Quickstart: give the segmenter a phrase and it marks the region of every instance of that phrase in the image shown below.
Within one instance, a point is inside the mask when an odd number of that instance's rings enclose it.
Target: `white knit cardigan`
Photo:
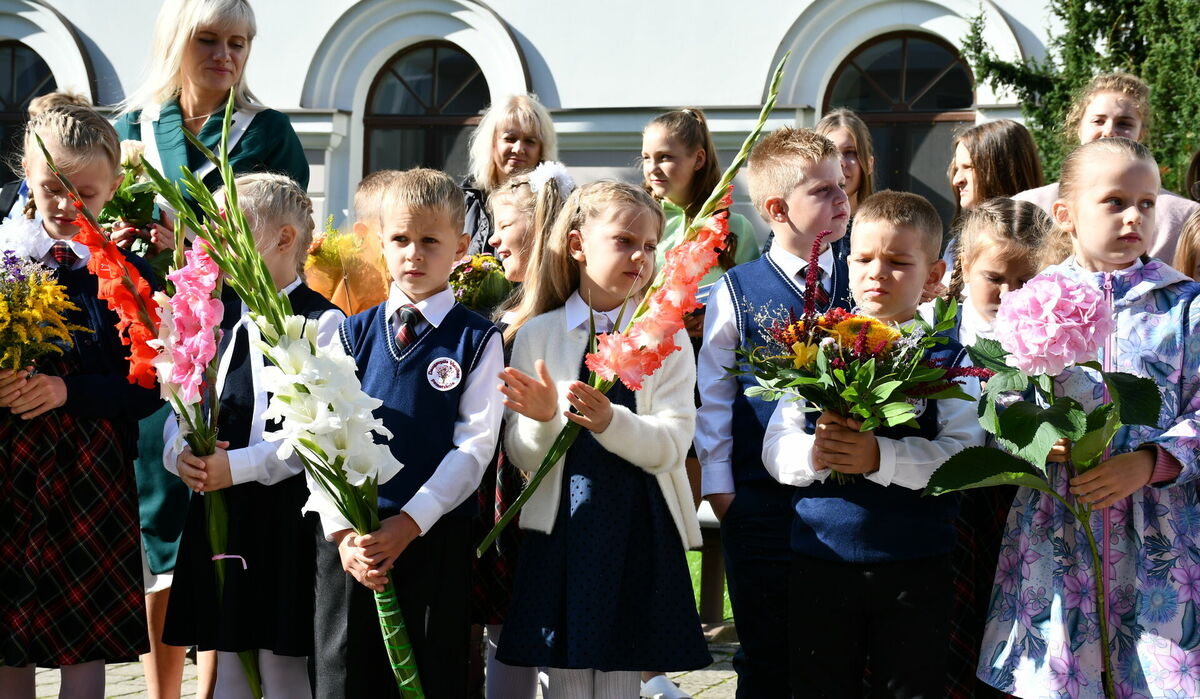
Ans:
[[[655,476],[686,549],[701,545],[701,533],[684,464],[693,435],[696,411],[694,402],[695,362],[687,334],[681,330],[674,340],[681,349],[671,354],[654,374],[646,379],[642,390],[636,392],[637,414],[620,405],[614,405],[612,422],[604,432],[594,435],[600,445],[610,452]],[[582,360],[588,345],[587,329],[566,329],[565,308],[559,308],[528,321],[516,334],[510,365],[536,378],[535,361],[543,358],[559,393],[559,410],[554,419],[544,423],[507,411],[504,447],[507,457],[525,473],[535,472],[561,428],[568,422],[562,413],[569,409],[567,387],[579,377]],[[551,533],[560,502],[563,461],[558,461],[520,513],[521,528]]]

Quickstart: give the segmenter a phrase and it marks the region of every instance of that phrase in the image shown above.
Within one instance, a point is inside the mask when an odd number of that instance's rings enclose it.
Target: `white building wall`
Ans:
[[[638,178],[633,164],[639,148],[641,127],[657,112],[684,105],[705,107],[722,157],[730,157],[757,116],[773,66],[785,52],[792,52],[773,124],[813,124],[834,69],[856,47],[876,36],[898,30],[921,30],[960,46],[969,18],[982,10],[987,16],[987,40],[998,55],[1009,58],[1045,56],[1050,3],[1034,0],[880,0],[601,0],[414,0],[253,0],[259,31],[246,72],[252,88],[266,104],[290,114],[313,165],[311,190],[318,207],[341,221],[362,170],[362,116],[369,84],[385,62],[405,46],[437,37],[453,41],[477,59],[494,97],[529,88],[552,110],[560,137],[560,155],[582,181],[605,177]],[[159,0],[0,0],[0,39],[17,39],[36,49],[50,65],[60,86],[91,91],[100,104],[116,103],[139,82],[148,57]],[[977,86],[977,120],[1020,116],[1013,96]],[[740,196],[739,207],[754,220]]]

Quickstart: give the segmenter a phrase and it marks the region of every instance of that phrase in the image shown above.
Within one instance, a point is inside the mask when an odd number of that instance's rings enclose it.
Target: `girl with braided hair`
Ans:
[[[264,437],[278,426],[264,417],[268,399],[260,378],[267,361],[257,347],[258,331],[240,297],[226,289],[217,385],[220,398],[218,425],[219,447],[212,456],[198,457],[185,447],[176,451],[178,428],[175,418],[166,421],[163,464],[197,494],[223,490],[228,514],[227,555],[236,560],[225,566],[224,587],[218,591],[202,496],[192,496],[180,544],[172,594],[167,608],[164,637],[166,644],[218,651],[216,694],[221,697],[250,697],[249,685],[235,652],[256,651],[266,696],[311,697],[307,663],[313,641],[313,600],[315,519],[301,513],[309,494],[299,457],[278,458],[278,444]],[[237,178],[237,194],[278,291],[288,295],[294,313],[316,325],[319,345],[332,341],[345,314],[302,282],[302,267],[314,228],[312,203],[299,185],[283,175],[260,173]]]

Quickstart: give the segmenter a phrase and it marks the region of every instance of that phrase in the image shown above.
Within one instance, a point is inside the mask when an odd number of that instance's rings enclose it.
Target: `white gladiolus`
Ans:
[[[140,141],[132,140],[125,140],[120,143],[120,166],[124,169],[139,170],[142,166],[142,161],[145,148],[145,144]]]
[[[383,403],[365,394],[358,379],[354,359],[345,354],[340,344],[318,351],[315,345],[315,323],[305,323],[303,317],[291,316],[286,321],[286,332],[274,347],[260,342],[259,347],[275,366],[264,367],[261,377],[264,387],[272,396],[263,417],[281,422],[281,429],[264,435],[267,440],[280,442],[278,457],[287,459],[297,450],[314,459],[320,458],[301,444],[302,440],[311,442],[324,452],[324,462],[330,465],[339,463],[348,482],[357,488],[371,478],[378,482],[388,481],[401,467],[385,444],[375,442],[393,436],[372,412]]]

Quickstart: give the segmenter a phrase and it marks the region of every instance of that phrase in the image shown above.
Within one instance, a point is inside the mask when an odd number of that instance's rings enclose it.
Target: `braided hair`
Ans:
[[[315,228],[313,204],[304,189],[292,179],[284,175],[263,172],[239,176],[235,181],[239,202],[255,235],[260,252],[276,243],[279,227],[291,224],[298,234],[295,248],[297,272],[302,275],[307,252],[312,242]]]
[[[1035,266],[1039,266],[1047,248],[1054,239],[1055,227],[1049,216],[1037,205],[1004,197],[996,197],[985,201],[971,209],[963,211],[955,225],[952,246],[954,253],[954,264],[947,297],[962,301],[966,280],[965,268],[973,263],[985,246],[1002,245],[1005,254],[1012,257],[1025,256],[1035,261]]]
[[[56,166],[61,170],[68,173],[102,158],[111,165],[115,177],[119,175],[121,157],[119,136],[111,124],[101,115],[90,107],[72,104],[64,104],[44,110],[30,119],[26,127],[23,146],[23,161],[43,157],[36,138],[41,138],[47,149],[52,153]],[[24,212],[26,217],[33,218],[36,210],[34,200],[31,196]],[[14,170],[19,170],[21,162],[12,163]]]

